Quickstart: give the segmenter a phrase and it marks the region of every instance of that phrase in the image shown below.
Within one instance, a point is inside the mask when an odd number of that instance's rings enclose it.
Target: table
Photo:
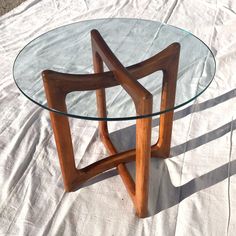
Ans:
[[[173,120],[173,110],[188,103],[204,92],[211,82],[214,76],[216,66],[214,56],[205,43],[192,34],[179,28],[159,22],[139,19],[113,18],[115,19],[100,19],[77,22],[54,29],[41,35],[26,45],[19,53],[14,63],[13,72],[16,84],[22,93],[29,99],[38,105],[50,111],[50,116],[58,153],[65,188],[67,192],[74,191],[83,183],[89,179],[110,169],[116,167],[134,204],[138,216],[143,217],[147,216],[149,165],[150,157],[169,158]],[[81,169],[76,168],[68,118],[69,117],[98,121],[100,138],[109,152],[110,156]],[[118,153],[109,136],[107,121],[131,120],[136,119],[136,148],[124,152]],[[152,117],[160,115],[159,138],[155,145],[151,145],[151,127]],[[134,160],[136,164],[135,182],[124,164]]]

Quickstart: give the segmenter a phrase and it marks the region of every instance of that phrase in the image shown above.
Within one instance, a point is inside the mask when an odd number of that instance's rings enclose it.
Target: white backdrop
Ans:
[[[97,1],[81,0],[29,0],[0,18],[0,59],[1,63],[0,78],[0,209],[0,235],[82,235],[86,236],[109,235],[148,235],[187,235],[236,235],[236,202],[234,198],[236,191],[236,78],[235,74],[236,64],[236,2],[232,0],[218,0],[197,1],[193,0],[131,1],[127,0],[113,1],[101,0]],[[60,25],[82,20],[108,17],[132,17],[162,21],[186,29],[202,39],[214,52],[217,63],[217,69],[215,79],[207,90],[191,104],[176,111],[172,140],[171,158],[164,160],[151,160],[149,217],[139,220],[135,215],[132,203],[120,178],[114,170],[101,176],[72,194],[64,192],[58,160],[48,112],[35,105],[20,93],[13,81],[12,68],[15,57],[23,46],[37,36]],[[72,132],[77,166],[82,167],[108,155],[98,137],[96,122],[71,119]],[[109,125],[112,138],[120,151],[133,146],[134,122],[111,122]],[[158,119],[155,118],[153,124],[153,140],[157,139]],[[129,169],[133,170],[132,163]]]

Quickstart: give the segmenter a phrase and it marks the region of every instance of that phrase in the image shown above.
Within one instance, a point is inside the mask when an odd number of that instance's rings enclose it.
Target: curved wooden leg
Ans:
[[[113,155],[118,153],[109,136],[108,126],[107,125],[107,121],[99,121],[99,135],[105,147],[108,151],[110,155]],[[134,201],[135,189],[135,184],[126,167],[125,164],[121,163],[117,167],[118,172],[121,177],[132,200]],[[105,89],[97,89],[96,91],[97,109],[99,118],[100,117],[105,117],[107,116],[106,111],[106,100]],[[103,63],[100,56],[96,53],[94,49],[93,50],[93,58],[94,72],[99,73],[99,72],[103,72]]]
[[[60,165],[64,183],[64,187],[67,192],[71,191],[73,188],[73,184],[74,180],[77,176],[77,170],[75,164],[73,149],[71,136],[69,124],[68,117],[54,112],[50,112],[51,123],[53,128],[54,136],[57,148]],[[43,82],[47,100],[48,106],[61,111],[66,112],[66,107],[65,98],[66,94],[56,87],[54,83],[49,78],[46,73],[43,72]]]
[[[73,183],[77,176],[77,170],[75,164],[73,149],[70,130],[68,119],[66,116],[61,115],[57,114],[54,112],[50,112],[51,121],[53,130],[58,153],[61,170],[62,173],[65,190],[68,192],[72,191],[74,187]]]
[[[175,111],[171,110],[160,115],[159,132],[159,137],[158,142],[154,145],[152,147],[152,156],[154,157],[158,157],[165,158],[169,157],[170,152],[171,138],[172,133],[173,119],[174,112]],[[164,71],[163,72],[164,76],[163,77],[162,92],[161,99],[161,109],[162,111],[167,110],[174,107],[175,99],[176,87],[178,68],[178,64],[179,48],[178,50],[177,59],[174,58],[168,65],[166,70]]]
[[[97,122],[99,123],[99,135],[104,145],[111,155],[117,153],[116,149],[112,143],[109,137],[107,122],[102,120],[102,121]],[[103,89],[97,89],[96,92],[97,109],[98,117],[104,118],[107,116],[106,111],[106,104],[105,89],[101,88]],[[93,58],[94,73],[99,73],[103,72],[103,63],[100,56],[94,51],[94,48],[92,48]]]
[[[151,118],[143,118],[136,121],[136,175],[136,184],[135,184],[126,167],[124,163],[119,164],[117,167],[118,172],[122,179],[130,196],[134,203],[136,210],[136,212],[139,217],[146,217],[147,215],[148,197],[149,167],[151,148]],[[101,139],[104,145],[111,155],[113,155],[117,153],[116,149],[112,143],[110,139],[106,121],[99,121],[99,131]],[[104,118],[106,114],[105,107],[105,90],[96,90],[97,98],[97,102],[98,114]]]
[[[118,167],[119,172],[132,199],[136,208],[136,212],[139,217],[144,217],[147,215],[148,197],[149,166],[151,149],[151,118],[144,118],[140,119],[137,119],[136,124],[136,182],[135,184],[129,173],[123,164],[119,164]],[[137,83],[131,75],[115,56],[97,30],[92,30],[91,34],[93,53],[93,57],[95,72],[102,72],[102,65],[103,61],[114,74],[116,78],[121,84],[126,91],[133,99],[135,106],[137,115],[144,115],[152,113],[152,94],[144,88],[141,84]],[[105,105],[105,91],[99,93],[98,99],[100,99],[99,106],[100,114],[105,115],[106,106]],[[107,126],[102,122],[103,127],[102,132],[106,133],[105,140],[109,140]]]
[[[151,150],[151,124],[152,119],[150,118],[144,118],[142,119],[138,119],[136,123],[136,186],[135,192],[136,202],[136,207],[137,215],[140,217],[147,217],[148,197],[149,174],[149,166]]]
[[[109,135],[108,127],[107,125],[107,121],[99,121],[99,135],[101,139],[101,140],[108,151],[112,156],[113,154],[117,153],[117,151],[115,147],[111,141]],[[96,90],[97,108],[99,117],[106,117],[106,104],[105,93],[105,89],[98,89],[100,90]]]

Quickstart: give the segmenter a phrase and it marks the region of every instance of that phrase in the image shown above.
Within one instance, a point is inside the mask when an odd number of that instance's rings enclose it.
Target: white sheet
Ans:
[[[1,63],[0,78],[0,187],[0,235],[83,235],[87,236],[102,235],[204,235],[236,235],[236,203],[234,197],[236,190],[236,140],[235,136],[236,122],[236,81],[235,76],[236,60],[236,5],[234,0],[220,0],[197,1],[191,0],[173,1],[169,0],[157,1],[110,1],[104,0],[92,1],[29,0],[0,18],[0,59]],[[199,37],[210,46],[216,56],[217,68],[215,79],[205,93],[195,100],[194,103],[176,111],[172,140],[171,158],[164,160],[151,160],[149,211],[151,216],[140,220],[135,216],[133,206],[120,178],[115,171],[109,172],[74,193],[64,193],[63,184],[48,112],[35,105],[23,96],[13,82],[12,73],[13,62],[20,49],[28,42],[40,34],[63,24],[88,19],[106,17],[135,17],[162,21],[188,30]],[[71,119],[72,132],[77,166],[82,167],[106,156],[106,152],[97,135],[97,122]],[[119,151],[133,146],[134,122],[110,122],[111,135]],[[158,119],[154,118],[153,141],[156,140]],[[133,172],[133,164],[128,165]]]

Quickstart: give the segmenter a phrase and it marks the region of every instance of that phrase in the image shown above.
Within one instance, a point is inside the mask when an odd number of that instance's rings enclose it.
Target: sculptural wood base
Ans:
[[[180,46],[178,43],[174,43],[158,54],[142,62],[126,68],[122,65],[112,52],[101,36],[98,31],[92,29],[91,33],[93,57],[94,68],[95,74],[78,75],[66,74],[48,70],[42,72],[45,91],[49,108],[53,110],[50,115],[56,143],[65,189],[68,192],[76,190],[81,184],[99,174],[112,168],[116,167],[120,175],[135,206],[138,217],[147,217],[149,167],[150,157],[156,157],[165,158],[169,157],[173,119],[173,110],[175,98],[176,80],[177,76]],[[102,141],[110,154],[110,156],[81,169],[76,169],[69,124],[67,115],[58,114],[55,110],[66,113],[66,107],[65,98],[68,93],[74,91],[85,91],[88,90],[96,90],[98,115],[99,119],[99,133]],[[136,120],[136,148],[134,149],[119,153],[116,150],[109,137],[106,118],[106,107],[105,88],[112,87],[120,84],[132,98],[134,102],[138,118]],[[156,144],[151,147],[152,95],[137,80],[158,70],[163,70],[163,83],[162,92],[161,111],[171,110],[160,114],[159,138]],[[130,175],[124,163],[135,161],[136,165],[136,171],[135,182]],[[109,72],[103,72],[103,63],[105,63],[110,70]]]

